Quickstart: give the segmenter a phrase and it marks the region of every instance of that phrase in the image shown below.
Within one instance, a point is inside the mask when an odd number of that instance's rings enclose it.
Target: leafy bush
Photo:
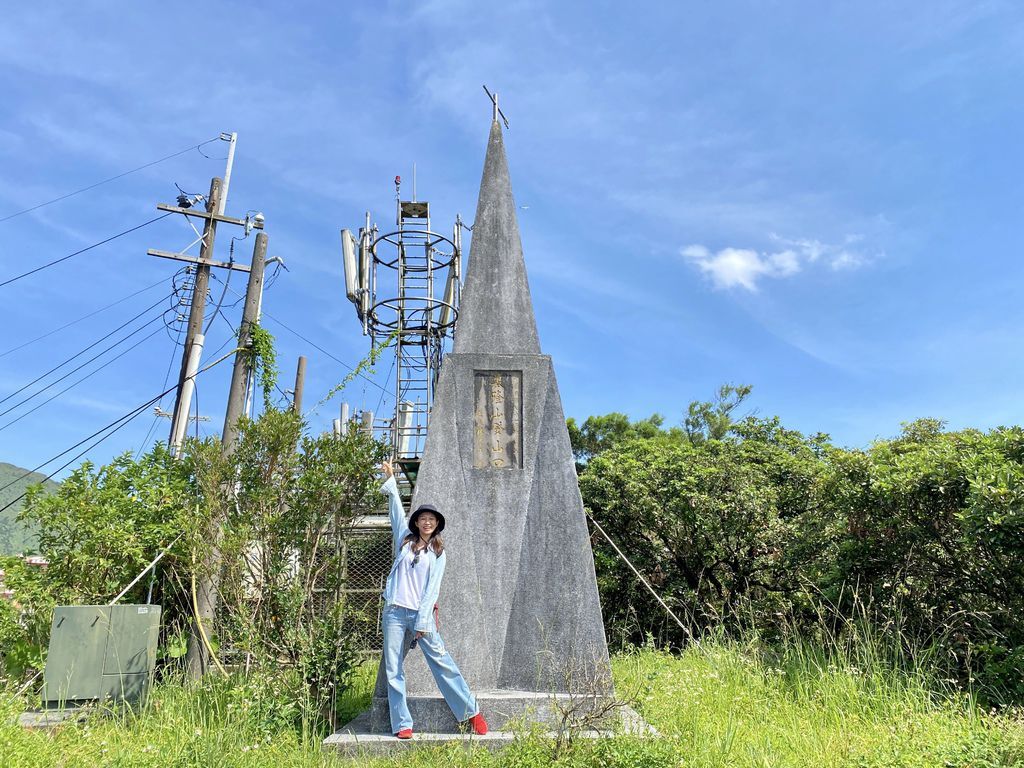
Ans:
[[[582,442],[580,483],[585,505],[687,625],[679,629],[601,538],[594,538],[599,587],[611,638],[621,643],[638,643],[650,632],[664,642],[681,645],[708,628],[720,626],[733,633],[752,629],[776,641],[788,631],[811,633],[866,614],[879,628],[918,646],[931,647],[946,672],[995,703],[1024,702],[1024,429],[943,432],[941,422],[923,420],[906,425],[902,436],[860,451],[835,448],[824,435],[806,436],[781,426],[778,419],[746,418],[723,427],[736,391],[722,392],[733,399],[725,406],[690,407],[686,430],[651,428],[662,421],[655,416],[627,429],[618,418],[593,417],[574,433]],[[699,429],[700,414],[713,414],[713,428]]]
[[[761,429],[761,438],[730,442],[711,440],[694,444],[663,439],[629,440],[591,460],[580,478],[581,491],[589,511],[645,571],[657,590],[685,615],[689,633],[696,634],[723,621],[734,621],[753,604],[758,625],[771,626],[777,613],[792,610],[792,595],[806,577],[804,553],[814,544],[806,538],[809,518],[817,514],[822,467],[817,455],[821,443],[806,444],[799,435],[765,424],[748,422],[747,430]],[[633,626],[624,638],[632,643],[642,641],[644,633],[659,627],[662,638],[677,643],[686,640],[653,599],[636,589],[636,581],[613,553],[599,543],[600,584],[608,622]]]
[[[152,587],[154,601],[163,605],[163,634],[160,657],[170,671],[184,658],[193,621],[196,585],[205,568],[213,568],[221,582],[222,605],[208,639],[218,655],[270,680],[291,704],[284,707],[305,723],[333,723],[338,687],[343,687],[356,660],[343,607],[336,600],[343,576],[340,541],[353,517],[364,512],[376,488],[375,468],[383,456],[383,446],[354,428],[344,438],[304,436],[302,419],[292,412],[268,409],[256,421],[242,420],[235,450],[226,455],[217,441],[187,441],[181,459],[174,459],[160,443],[137,460],[127,453],[98,469],[88,463],[75,470],[52,495],[30,492],[22,515],[38,527],[41,552],[50,560],[47,569],[8,568],[7,581],[19,597],[18,604],[0,603],[0,654],[13,675],[40,664],[53,604],[109,602],[167,547],[154,578],[144,578],[122,598],[127,602],[145,602]]]

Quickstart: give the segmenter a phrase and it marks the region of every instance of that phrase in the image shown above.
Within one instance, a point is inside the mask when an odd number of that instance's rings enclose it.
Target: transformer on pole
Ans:
[[[423,201],[401,199],[401,177],[395,176],[396,217],[394,230],[383,233],[368,211],[357,236],[347,229],[341,230],[346,296],[354,305],[364,333],[374,346],[394,335],[394,408],[382,414],[363,413],[364,423],[369,422],[376,436],[390,443],[392,457],[413,486],[425,442],[427,424],[443,354],[454,335],[461,289],[461,219],[457,215],[450,237],[432,230],[429,202]]]

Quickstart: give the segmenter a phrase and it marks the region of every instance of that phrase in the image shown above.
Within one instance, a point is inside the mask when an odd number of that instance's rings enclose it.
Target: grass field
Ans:
[[[396,760],[376,760],[372,765],[431,766],[632,766],[735,766],[739,767],[800,766],[827,768],[834,766],[1024,766],[1024,716],[1019,712],[984,712],[968,695],[943,690],[923,672],[905,664],[901,670],[861,654],[829,652],[795,643],[779,654],[748,644],[714,641],[676,655],[646,649],[619,655],[612,659],[618,691],[634,696],[639,710],[662,734],[661,738],[614,737],[593,743],[579,742],[555,755],[552,742],[525,732],[513,746],[497,754],[453,748],[415,750]],[[176,684],[161,684],[139,715],[101,717],[49,733],[23,731],[14,723],[20,707],[5,701],[0,728],[0,766],[48,767],[55,766],[225,766],[282,768],[354,764],[319,749],[322,734],[293,725],[294,716],[273,689],[245,682],[219,680],[191,688]],[[368,705],[375,669],[370,664],[361,671],[342,705],[353,714]]]

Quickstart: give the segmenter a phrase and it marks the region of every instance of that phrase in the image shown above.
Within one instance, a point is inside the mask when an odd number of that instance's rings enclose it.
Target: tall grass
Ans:
[[[319,732],[303,726],[278,690],[252,679],[212,680],[197,686],[171,682],[159,684],[143,711],[96,718],[47,733],[22,731],[15,723],[19,706],[0,704],[0,766],[226,766],[279,768],[346,765],[407,766],[618,766],[763,767],[770,766],[1011,766],[1024,764],[1024,719],[1019,712],[984,712],[969,694],[958,692],[933,676],[915,653],[890,648],[868,632],[855,637],[810,641],[792,638],[779,647],[768,647],[755,638],[737,641],[715,636],[674,655],[647,647],[614,656],[613,669],[619,691],[639,691],[637,707],[663,738],[617,736],[597,742],[581,741],[556,756],[552,742],[536,734],[523,734],[512,747],[495,754],[453,746],[407,752],[395,758],[352,761],[321,750]],[[368,706],[377,666],[371,662],[360,669],[341,703],[353,714]]]

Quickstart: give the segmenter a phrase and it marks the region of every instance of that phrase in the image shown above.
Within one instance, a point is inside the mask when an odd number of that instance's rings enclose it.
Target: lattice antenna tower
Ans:
[[[394,459],[413,485],[425,442],[427,424],[443,354],[455,331],[461,288],[461,236],[463,223],[457,214],[450,237],[432,230],[429,202],[416,200],[415,183],[411,200],[401,200],[401,177],[395,176],[396,229],[383,234],[368,212],[357,236],[347,229],[341,231],[347,297],[354,305],[364,333],[374,346],[394,335],[394,411],[384,414],[363,413],[363,425],[390,443]]]

